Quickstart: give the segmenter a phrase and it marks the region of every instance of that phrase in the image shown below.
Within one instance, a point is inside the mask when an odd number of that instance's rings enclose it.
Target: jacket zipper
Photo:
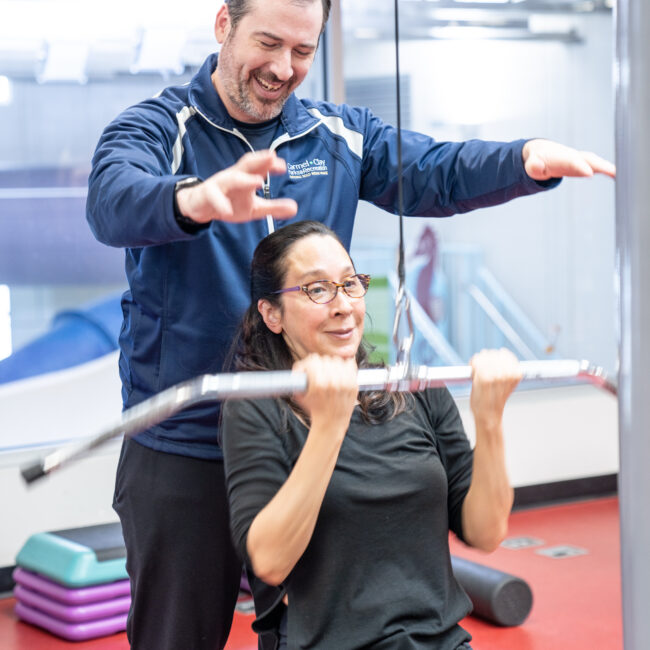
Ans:
[[[271,196],[270,191],[270,178],[268,172],[267,174],[266,182],[263,185],[263,193],[265,199],[269,200]],[[273,219],[271,215],[267,213],[266,217],[268,234],[275,232],[275,227]]]
[[[229,130],[214,123],[202,113],[195,105],[194,108],[199,115],[214,127],[224,132],[234,135],[243,141],[250,149],[253,153],[255,151],[243,134],[236,130]],[[305,131],[295,136],[285,137],[285,134],[271,143],[270,150],[273,151],[281,144],[302,137],[321,124],[321,120],[318,120],[315,124]],[[270,176],[267,172],[266,180],[263,184],[263,194],[265,199],[271,199],[270,186]],[[275,231],[274,221],[271,215],[266,215],[268,235]]]

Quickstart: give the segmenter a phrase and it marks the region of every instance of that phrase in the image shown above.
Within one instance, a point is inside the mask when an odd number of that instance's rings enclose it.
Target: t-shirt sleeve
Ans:
[[[221,430],[225,469],[230,511],[231,530],[234,543],[241,557],[247,561],[246,544],[248,531],[255,517],[275,495],[286,480],[291,470],[290,464],[281,439],[282,431],[287,427],[283,424],[279,406],[274,400],[253,400],[227,401],[223,407]]]
[[[473,452],[463,426],[459,411],[453,398],[447,388],[439,388],[426,391],[426,398],[429,409],[429,415],[435,436],[438,452],[447,475],[448,489],[448,507],[449,527],[460,539],[464,541],[462,526],[462,506],[470,486],[472,474]]]

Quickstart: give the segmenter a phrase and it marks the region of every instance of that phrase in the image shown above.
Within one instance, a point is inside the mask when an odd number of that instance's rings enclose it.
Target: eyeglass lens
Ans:
[[[367,290],[367,281],[356,275],[345,279],[339,284],[329,281],[318,281],[310,283],[306,286],[307,293],[310,299],[318,303],[327,303],[334,299],[336,295],[339,285],[349,297],[356,298],[364,296]]]

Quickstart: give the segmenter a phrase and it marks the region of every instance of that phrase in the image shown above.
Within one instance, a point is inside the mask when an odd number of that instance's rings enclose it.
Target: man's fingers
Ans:
[[[590,177],[597,173],[602,173],[615,179],[616,169],[612,163],[591,152],[579,151],[561,144],[541,139],[527,141],[522,152],[526,172],[531,178],[540,181],[567,176],[574,177]]]
[[[263,218],[267,215],[280,219],[289,218],[293,216],[297,213],[298,207],[297,203],[292,199],[285,198],[275,199],[263,199],[256,197],[253,209],[253,218],[259,219]]]
[[[586,152],[581,152],[584,158],[591,168],[596,173],[601,173],[611,177],[612,178],[616,178],[616,167],[614,164],[591,152],[585,151]]]
[[[593,175],[594,171],[582,155],[577,152],[573,152],[561,158],[546,158],[535,153],[531,153],[526,163],[526,170],[529,176],[534,179],[540,181],[547,180],[551,178],[570,177],[588,177]]]
[[[234,217],[232,204],[226,195],[221,190],[218,186],[212,185],[206,186],[206,196],[209,202],[209,205],[213,212],[213,214],[208,217],[213,219],[215,214],[218,220],[229,221]]]
[[[254,192],[263,186],[265,178],[261,175],[247,172],[233,168],[222,174],[217,183],[222,192],[227,195],[239,192]]]
[[[271,151],[246,154],[232,167],[216,174],[204,182],[204,195],[209,205],[204,212],[206,216],[199,219],[205,221],[213,219],[231,222],[243,222],[251,220],[261,219],[268,215],[280,219],[288,218],[297,214],[298,208],[297,203],[292,199],[265,199],[257,195],[257,190],[263,187],[267,173],[280,172],[286,169],[286,164]]]
[[[220,176],[216,183],[206,182],[205,187],[206,196],[213,211],[213,218],[225,221],[246,220],[246,216],[235,214],[239,197],[249,197],[247,201],[252,201],[255,191],[264,184],[262,177],[252,174],[248,174],[238,170],[232,169]]]
[[[594,171],[582,154],[576,151],[574,155],[571,158],[570,163],[563,175],[567,176],[582,177],[589,177],[593,175]]]
[[[545,163],[543,159],[535,153],[531,153],[528,158],[525,164],[526,173],[532,178],[539,181],[547,180],[551,177],[547,172]]]
[[[286,164],[284,160],[279,158],[274,152],[266,150],[266,151],[253,152],[246,154],[238,161],[234,167],[246,173],[257,174],[264,176],[268,173],[278,174],[286,172]]]

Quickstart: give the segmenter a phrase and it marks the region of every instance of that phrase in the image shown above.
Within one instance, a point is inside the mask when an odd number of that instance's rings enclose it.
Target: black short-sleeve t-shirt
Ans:
[[[450,529],[462,538],[461,508],[471,480],[472,453],[453,399],[446,389],[431,389],[415,395],[414,406],[383,425],[369,425],[355,408],[308,547],[284,583],[289,595],[288,648],[351,649],[355,648],[454,650],[471,636],[457,624],[471,609],[471,603],[452,575],[448,537]],[[293,469],[309,431],[279,399],[230,401],[224,406],[222,428],[223,446],[230,505],[233,538],[242,557],[246,557],[246,539],[250,525],[259,511],[272,499]]]

